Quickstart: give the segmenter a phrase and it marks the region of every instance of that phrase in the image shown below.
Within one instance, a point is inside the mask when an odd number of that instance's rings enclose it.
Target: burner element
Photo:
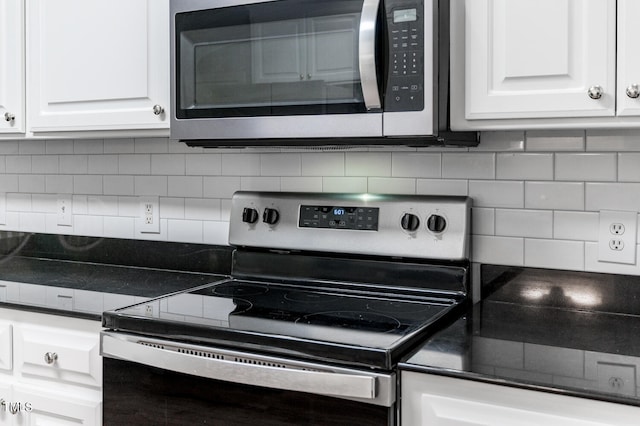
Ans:
[[[267,286],[255,284],[241,284],[230,282],[232,283],[225,283],[217,285],[212,288],[212,292],[217,295],[226,296],[236,297],[241,296],[253,296],[267,293],[270,290]]]
[[[399,328],[401,324],[397,319],[386,315],[362,311],[334,311],[330,312],[323,312],[306,315],[298,319],[295,323],[333,327],[338,327],[364,331],[389,332]]]
[[[409,314],[424,312],[434,308],[432,306],[416,303],[412,303],[405,301],[381,300],[376,300],[368,302],[367,306],[370,310],[385,313],[402,314],[400,313]]]

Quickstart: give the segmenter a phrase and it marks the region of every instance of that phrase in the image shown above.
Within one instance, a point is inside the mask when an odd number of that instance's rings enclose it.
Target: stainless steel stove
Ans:
[[[470,201],[467,197],[239,192],[232,199],[229,241],[235,249],[231,276],[221,281],[103,314],[102,352],[105,363],[105,424],[122,424],[131,408],[122,408],[121,385],[139,364],[162,374],[182,375],[219,391],[214,400],[200,396],[200,407],[215,408],[213,415],[226,421],[219,424],[286,424],[396,424],[396,364],[401,357],[458,316],[468,302]],[[273,415],[248,403],[238,418],[239,403],[247,400],[268,402],[279,407]],[[162,418],[174,418],[168,424],[177,424],[177,411],[168,407]],[[163,392],[148,402],[171,406]],[[114,384],[109,382],[108,371],[121,372]],[[219,395],[230,388],[234,389],[231,401]],[[151,390],[162,388],[156,383]]]

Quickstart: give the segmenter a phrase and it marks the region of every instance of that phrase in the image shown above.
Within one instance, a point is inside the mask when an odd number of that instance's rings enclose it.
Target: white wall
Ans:
[[[639,266],[597,263],[598,211],[604,209],[640,211],[640,132],[483,132],[481,146],[471,149],[435,149],[381,148],[344,150],[290,149],[205,150],[162,139],[0,141],[0,193],[6,193],[6,224],[0,225],[4,230],[163,240],[226,245],[229,201],[234,190],[249,190],[448,194],[470,195],[474,200],[473,219],[473,262],[640,274]],[[161,234],[141,234],[137,231],[138,199],[142,195],[160,196]],[[58,226],[55,211],[58,194],[73,194],[73,227]]]

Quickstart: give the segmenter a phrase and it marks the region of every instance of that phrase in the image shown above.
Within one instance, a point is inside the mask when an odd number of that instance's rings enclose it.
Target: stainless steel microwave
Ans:
[[[171,137],[191,145],[206,146],[388,144],[421,145],[446,144],[477,145],[476,133],[448,133],[448,0],[171,0],[171,30],[172,100]]]

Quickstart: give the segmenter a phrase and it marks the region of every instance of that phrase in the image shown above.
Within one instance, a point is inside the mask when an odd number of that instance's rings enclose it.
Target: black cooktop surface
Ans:
[[[409,297],[346,285],[336,287],[320,283],[292,284],[230,279],[188,291],[105,313],[102,322],[108,328],[192,342],[215,344],[268,353],[388,369],[392,367],[400,356],[426,334],[433,331],[456,312],[461,303],[453,298]]]

